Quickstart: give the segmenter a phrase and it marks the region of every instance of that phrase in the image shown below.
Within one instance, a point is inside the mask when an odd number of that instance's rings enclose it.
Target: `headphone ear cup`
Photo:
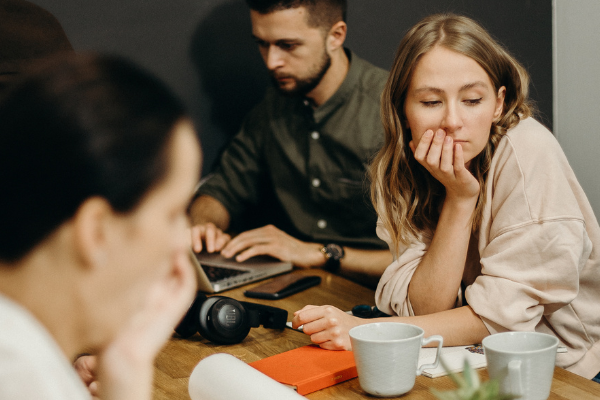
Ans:
[[[214,343],[221,344],[233,344],[241,342],[248,334],[250,329],[247,312],[241,303],[233,299],[220,296],[212,296],[202,303],[198,312],[199,332],[202,336]]]
[[[187,312],[179,324],[175,329],[176,333],[183,338],[187,338],[193,335],[198,332],[199,328],[198,314],[202,304],[208,299],[202,292],[198,291],[196,297],[193,302],[190,306]]]

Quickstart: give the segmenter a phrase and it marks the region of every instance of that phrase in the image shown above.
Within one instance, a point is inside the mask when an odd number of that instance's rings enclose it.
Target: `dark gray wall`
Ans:
[[[198,129],[205,152],[204,173],[208,172],[228,138],[237,131],[243,115],[261,98],[267,79],[263,65],[250,35],[250,24],[248,10],[243,0],[32,0],[56,16],[77,51],[90,50],[117,53],[137,61],[164,79],[186,102]],[[347,45],[362,57],[386,69],[390,68],[397,45],[406,30],[424,16],[431,13],[449,11],[467,15],[477,20],[511,51],[528,69],[532,77],[531,95],[541,112],[541,120],[550,128],[552,119],[552,37],[551,0],[349,0]]]

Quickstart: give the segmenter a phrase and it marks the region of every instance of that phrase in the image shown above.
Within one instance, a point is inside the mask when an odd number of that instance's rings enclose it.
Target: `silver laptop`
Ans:
[[[255,256],[243,262],[238,262],[231,258],[226,258],[219,253],[209,253],[203,252],[198,254],[194,253],[190,249],[190,257],[197,270],[199,290],[208,293],[216,293],[263,279],[276,275],[291,271],[294,266],[288,262],[284,262],[268,256]]]

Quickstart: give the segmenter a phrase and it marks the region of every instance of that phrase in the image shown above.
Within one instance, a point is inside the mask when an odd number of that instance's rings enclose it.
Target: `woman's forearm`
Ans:
[[[416,315],[424,315],[451,309],[455,306],[457,296],[464,270],[471,233],[473,212],[477,198],[457,201],[447,198],[445,202],[430,246],[414,273],[410,283],[408,293],[412,308]]]
[[[490,334],[480,317],[468,306],[461,307],[428,315],[405,317],[397,317],[373,319],[371,322],[403,322],[421,327],[425,332],[425,337],[433,335],[441,335],[444,339],[444,346],[455,346],[477,344],[481,343],[482,339]]]

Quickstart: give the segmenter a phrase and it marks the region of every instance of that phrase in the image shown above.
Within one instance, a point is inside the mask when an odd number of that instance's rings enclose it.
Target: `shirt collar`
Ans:
[[[315,109],[313,113],[315,121],[318,123],[322,118],[329,114],[341,104],[345,102],[355,91],[355,87],[359,84],[360,78],[364,70],[365,61],[361,59],[349,49],[344,49],[349,60],[349,68],[345,78],[338,90],[324,103]]]

